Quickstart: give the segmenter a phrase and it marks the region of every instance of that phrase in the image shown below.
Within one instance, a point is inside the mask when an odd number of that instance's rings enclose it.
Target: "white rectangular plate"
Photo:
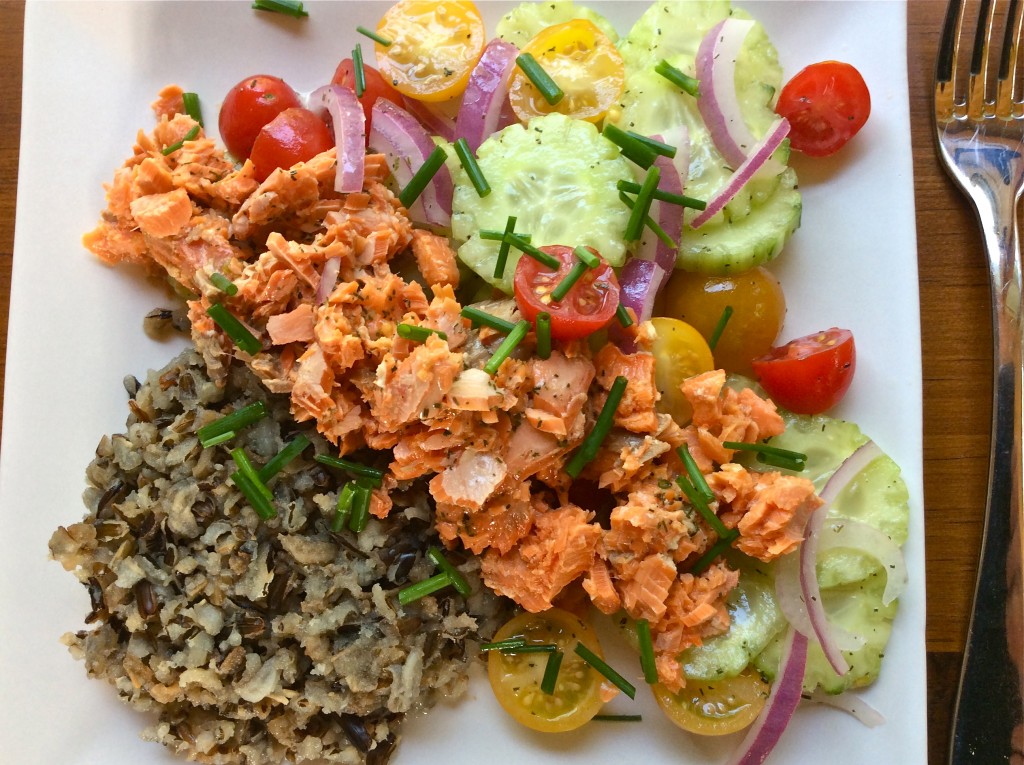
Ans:
[[[144,335],[140,320],[150,309],[165,302],[162,291],[128,269],[105,268],[81,247],[80,235],[94,226],[104,205],[102,185],[129,154],[137,130],[153,125],[149,105],[161,87],[172,82],[201,94],[208,124],[214,125],[221,95],[243,76],[260,72],[280,75],[302,91],[324,84],[356,41],[355,25],[374,26],[383,4],[308,2],[310,18],[299,21],[250,11],[247,2],[49,2],[29,0],[25,28],[23,122],[0,484],[0,747],[4,762],[119,765],[179,762],[160,747],[137,739],[143,718],[118,702],[112,689],[89,679],[58,641],[62,632],[79,630],[88,607],[86,592],[58,564],[46,559],[51,530],[82,517],[83,472],[101,435],[121,431],[127,412],[122,377],[166,364],[181,344],[155,342]],[[837,710],[802,708],[769,763],[799,763],[924,765],[926,758],[923,526],[919,315],[905,45],[905,5],[900,2],[740,2],[767,26],[789,77],[809,62],[843,59],[859,67],[872,90],[873,112],[864,132],[836,159],[814,162],[795,158],[805,198],[803,226],[773,268],[782,279],[789,305],[783,340],[835,325],[853,329],[859,352],[857,379],[836,415],[855,421],[901,464],[911,493],[911,537],[905,548],[912,580],[902,602],[880,680],[863,695],[887,717],[885,726],[869,730]],[[642,711],[641,724],[592,724],[576,734],[544,737],[521,729],[502,714],[479,676],[467,698],[410,721],[395,763],[405,765],[445,762],[622,763],[642,756],[646,762],[721,763],[737,739],[697,741],[664,722],[642,688],[636,705],[615,700],[615,711]],[[645,2],[602,3],[621,31],[646,8]],[[484,2],[484,12],[493,23],[503,5]]]

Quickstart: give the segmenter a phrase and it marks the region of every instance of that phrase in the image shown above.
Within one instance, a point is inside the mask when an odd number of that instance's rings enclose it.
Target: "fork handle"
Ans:
[[[997,172],[988,191],[990,205],[976,204],[991,272],[994,357],[994,379],[989,479],[981,557],[954,718],[950,765],[1024,765],[1024,584],[1024,557],[1022,553],[1022,395],[1024,376],[1022,369],[1021,272],[1015,196],[1011,190],[999,183]]]

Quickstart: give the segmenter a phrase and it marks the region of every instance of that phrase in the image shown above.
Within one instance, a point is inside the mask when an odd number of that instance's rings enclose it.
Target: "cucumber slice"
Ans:
[[[630,211],[618,198],[617,181],[632,178],[629,162],[622,157],[617,147],[601,136],[594,125],[555,113],[532,119],[527,126],[511,125],[482,143],[477,152],[478,163],[491,188],[491,193],[481,199],[461,167],[456,171],[452,221],[452,235],[459,242],[458,257],[487,282],[511,294],[512,278],[520,253],[512,248],[502,279],[493,277],[499,243],[479,238],[479,230],[504,230],[509,215],[517,216],[516,231],[530,234],[534,246],[556,244],[592,246],[615,267],[623,264],[626,252],[623,236]]]
[[[521,49],[534,37],[546,27],[567,22],[576,18],[592,21],[613,43],[618,41],[619,37],[613,25],[600,14],[588,8],[577,5],[570,0],[557,0],[553,2],[530,2],[519,5],[500,19],[495,28],[496,36],[514,44]]]

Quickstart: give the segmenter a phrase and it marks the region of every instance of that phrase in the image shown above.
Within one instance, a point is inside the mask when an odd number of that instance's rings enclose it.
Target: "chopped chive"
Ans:
[[[183,106],[185,113],[201,126],[204,126],[199,98],[197,93],[192,92],[182,92]]]
[[[560,668],[564,655],[562,651],[556,650],[549,654],[546,662],[545,669],[540,686],[541,691],[548,695],[554,694]]]
[[[733,312],[732,306],[726,305],[714,328],[711,336],[708,342],[709,347],[713,352]]]
[[[182,148],[185,142],[194,140],[198,137],[200,130],[200,126],[197,124],[192,127],[184,136],[181,140],[164,147],[161,152],[164,156],[168,156],[173,153]]]
[[[683,443],[676,451],[684,465],[692,485],[708,503],[716,498],[714,494],[697,465],[690,451],[688,443]]]
[[[702,210],[706,209],[706,202],[685,195],[675,194],[656,188],[652,194],[653,199],[667,202],[673,204],[698,210]],[[616,185],[618,190],[636,194],[642,189],[640,184],[635,182],[620,179]]]
[[[551,350],[551,315],[547,312],[539,312],[536,319],[536,336],[537,354],[542,359],[546,359],[550,358]]]
[[[575,256],[581,261],[585,263],[591,269],[596,268],[600,263],[600,259],[588,246],[580,245],[575,247],[573,251]]]
[[[315,461],[328,466],[344,470],[355,475],[368,478],[380,483],[384,476],[384,471],[379,469],[364,465],[360,463],[340,457],[336,457],[325,454],[319,454],[314,457]]]
[[[733,530],[730,534],[721,538],[703,555],[694,564],[690,569],[688,573],[696,576],[706,570],[716,558],[724,552],[739,535],[739,531]]]
[[[637,196],[628,221],[624,237],[628,241],[634,241],[640,239],[643,228],[649,215],[653,191],[657,186],[660,179],[660,169],[656,166],[651,166],[648,170]]]
[[[508,647],[501,649],[502,653],[512,654],[529,653],[551,653],[558,650],[558,646],[551,644],[526,644],[519,646]]]
[[[505,242],[511,234],[516,232],[512,230],[500,231],[481,229],[478,234],[481,239],[485,240]],[[529,244],[531,240],[531,235],[527,233],[515,233],[517,237],[521,239],[525,243]],[[510,216],[511,219],[516,216]]]
[[[677,483],[694,507],[720,538],[728,536],[730,532],[717,515],[709,506],[701,494],[685,476],[678,476]]]
[[[550,293],[551,299],[556,302],[563,300],[575,284],[590,268],[584,261],[577,261]]]
[[[371,39],[377,43],[385,47],[389,47],[392,43],[392,41],[380,35],[374,31],[362,26],[357,26],[355,31]]]
[[[238,287],[230,280],[225,276],[219,272],[215,272],[210,275],[210,282],[219,290],[231,296],[237,295]]]
[[[272,505],[273,496],[268,487],[260,480],[256,471],[243,448],[239,447],[231,451],[231,456],[239,470],[231,475],[231,479],[247,498],[258,515],[265,520],[275,517],[276,513]]]
[[[398,596],[400,605],[406,605],[423,597],[431,594],[449,585],[450,580],[447,574],[443,572],[429,578],[408,586],[399,591]]]
[[[638,714],[598,714],[591,718],[595,721],[624,722],[638,722],[642,721],[642,715]]]
[[[398,195],[399,202],[403,207],[408,208],[413,204],[433,177],[444,164],[447,158],[447,154],[441,146],[436,147],[412,177],[406,186]]]
[[[526,76],[537,89],[548,104],[554,106],[564,97],[564,93],[539,63],[531,53],[521,53],[516,59],[516,63]]]
[[[560,261],[551,255],[530,244],[521,234],[509,233],[506,238],[512,246],[544,265],[551,270],[558,270],[561,265]]]
[[[617,376],[609,391],[608,396],[596,421],[594,427],[584,439],[581,445],[568,462],[565,467],[566,472],[573,478],[577,478],[584,468],[596,455],[612,426],[615,413],[626,389],[627,378],[623,376]]]
[[[727,441],[723,441],[722,445],[727,448],[740,451],[750,451],[756,453],[758,458],[761,462],[801,472],[806,466],[807,455],[802,453],[768,445],[767,444]],[[771,461],[777,459],[781,464]]]
[[[339,492],[336,507],[336,511],[331,521],[331,531],[335,533],[340,533],[347,523],[351,514],[356,488],[353,482],[347,482]]]
[[[308,12],[304,10],[303,3],[299,0],[253,0],[251,7],[253,9],[286,14],[298,18],[304,17],[308,16]]]
[[[514,232],[515,227],[518,217],[509,215],[507,220],[505,229],[501,237],[501,242],[498,252],[493,275],[496,279],[503,278],[511,245],[507,239],[508,235]]]
[[[697,97],[699,93],[699,82],[696,78],[691,77],[672,65],[667,60],[663,60],[654,67],[654,71],[684,91],[692,96]]]
[[[531,327],[530,321],[525,320],[520,320],[502,342],[494,353],[484,366],[484,371],[493,376],[497,372],[501,365],[511,354],[528,333]]]
[[[629,130],[626,134],[652,149],[656,154],[670,158],[674,158],[677,153],[677,148],[651,137]]]
[[[631,326],[634,322],[634,321],[627,308],[620,303],[616,309],[616,317],[622,327],[625,328]]]
[[[575,647],[575,653],[580,656],[583,660],[622,691],[631,699],[635,699],[636,688],[627,680],[582,643],[578,642]]]
[[[501,318],[471,306],[467,306],[461,310],[460,315],[464,318],[468,319],[475,324],[486,326],[497,331],[507,334],[514,330],[516,325],[510,321]]]
[[[239,430],[252,424],[266,416],[268,412],[264,401],[258,401],[234,411],[200,428],[196,433],[203,447],[214,445],[211,440],[219,437],[223,434],[229,433],[233,436]],[[224,442],[219,440],[215,443]]]
[[[672,249],[678,249],[678,245],[648,213],[644,220],[644,224],[668,247]],[[635,209],[636,202],[623,191],[619,191],[619,199],[631,210]]]
[[[490,194],[491,189],[479,166],[476,159],[465,138],[458,138],[454,144],[454,148],[457,155],[463,168],[466,172],[479,197],[483,198]]]
[[[357,533],[362,532],[368,524],[369,518],[369,511],[371,500],[371,489],[367,486],[357,482],[353,497],[351,514],[348,521],[349,528],[352,532]]]
[[[658,682],[658,676],[649,621],[645,618],[636,620],[636,630],[639,644],[641,665],[645,680],[649,685]]]
[[[420,342],[424,342],[430,335],[435,334],[442,340],[447,340],[447,335],[442,331],[432,328],[404,323],[399,323],[396,328],[397,334],[403,338]]]
[[[634,137],[625,131],[610,123],[606,123],[602,130],[602,135],[620,148],[621,152],[626,158],[645,169],[650,169],[658,155],[654,149]]]
[[[430,546],[427,551],[429,557],[441,571],[447,573],[453,586],[460,595],[469,596],[471,592],[470,586],[466,579],[444,555],[436,546]]]
[[[258,475],[264,482],[268,481],[278,473],[289,463],[301,453],[310,443],[309,439],[303,435],[299,434],[279,452],[272,458],[258,471]]]
[[[238,434],[233,430],[228,430],[228,431],[201,441],[202,445],[207,448],[232,440]]]
[[[519,638],[509,638],[509,639],[481,644],[479,649],[480,651],[503,650],[523,647],[527,644],[525,639]]]
[[[355,95],[360,98],[364,95],[366,88],[366,79],[361,44],[357,43],[353,49],[352,54],[354,77],[354,87]]]
[[[238,348],[249,355],[254,355],[262,350],[262,343],[232,314],[221,303],[213,303],[205,310],[212,320],[225,332]]]

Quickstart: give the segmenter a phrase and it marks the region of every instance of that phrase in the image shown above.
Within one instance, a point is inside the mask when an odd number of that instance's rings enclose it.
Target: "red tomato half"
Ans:
[[[602,259],[598,266],[585,272],[560,302],[552,301],[551,293],[579,260],[573,253],[573,248],[561,245],[553,245],[539,248],[561,261],[558,270],[552,270],[525,254],[520,258],[514,276],[514,291],[519,310],[532,323],[540,312],[548,312],[551,316],[551,337],[564,340],[583,338],[603,328],[614,316],[619,303],[619,285],[613,269]]]
[[[385,80],[378,70],[364,63],[365,90],[359,100],[364,111],[366,123],[366,135],[369,136],[371,121],[371,111],[373,106],[379,98],[384,98],[404,108],[404,101],[402,95]],[[355,92],[355,73],[354,62],[350,57],[341,61],[336,70],[332,79],[332,83],[348,88]]]
[[[816,414],[828,410],[840,401],[850,386],[855,371],[856,359],[854,339],[850,330],[832,328],[827,330],[802,337],[776,348],[753,361],[753,370],[759,381],[771,398],[782,407],[799,414]]]
[[[236,84],[226,95],[219,114],[219,131],[229,152],[239,161],[249,157],[259,131],[284,110],[301,105],[298,95],[289,85],[279,78],[267,75],[255,75]]]
[[[335,145],[334,138],[326,124],[312,112],[304,108],[299,107],[285,110],[278,115],[260,131],[253,145],[250,159],[253,163],[256,179],[262,182],[277,168],[289,168],[297,163],[306,161]]]
[[[777,113],[787,119],[791,125],[790,137],[792,148],[814,157],[827,156],[837,151],[863,127],[870,113],[870,94],[864,79],[856,68],[849,64],[836,61],[826,61],[810,65],[796,74],[782,89],[776,108]]]

